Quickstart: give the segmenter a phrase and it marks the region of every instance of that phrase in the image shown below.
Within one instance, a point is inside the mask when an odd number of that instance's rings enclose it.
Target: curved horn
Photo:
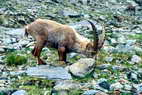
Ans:
[[[91,25],[93,30],[93,33],[92,33],[94,37],[93,36],[94,40],[93,42],[94,50],[97,54],[99,47],[98,48],[99,43],[99,39],[97,29],[93,22],[88,20],[88,21]]]
[[[25,36],[28,37],[28,27],[25,27]]]

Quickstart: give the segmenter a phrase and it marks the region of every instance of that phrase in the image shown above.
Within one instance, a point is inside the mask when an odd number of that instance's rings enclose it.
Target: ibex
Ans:
[[[56,21],[43,19],[38,19],[36,20],[30,24],[28,24],[25,28],[25,35],[28,36],[28,34],[30,35],[36,40],[36,44],[33,50],[32,51],[33,56],[34,56],[38,59],[37,62],[39,64],[45,64],[45,62],[40,58],[40,54],[42,50],[42,47],[43,49],[45,45],[46,46],[54,48],[58,49],[59,61],[66,62],[67,53],[72,52],[80,52],[89,56],[91,56],[96,55],[98,51],[103,45],[104,40],[100,42],[99,43],[99,39],[96,27],[95,26],[92,21],[88,21],[91,25],[93,30],[94,40],[92,43],[89,39],[88,39],[80,35],[76,30],[71,27],[70,26],[58,23]]]

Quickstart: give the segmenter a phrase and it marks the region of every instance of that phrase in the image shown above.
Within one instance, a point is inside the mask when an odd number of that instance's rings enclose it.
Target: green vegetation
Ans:
[[[16,82],[15,80],[11,86],[16,89],[23,89],[27,91],[28,93],[28,95],[44,95],[45,92],[49,93],[46,95],[52,95],[50,94],[52,89],[52,88],[54,84],[54,81],[53,80],[49,80],[40,78],[29,77],[27,76],[23,76],[19,79],[16,80]]]
[[[27,58],[26,56],[17,54],[18,53],[14,52],[9,54],[8,54],[5,59],[7,65],[11,66],[15,66],[19,65],[26,64],[28,59]]]
[[[130,40],[131,39],[135,39],[139,41],[141,41],[142,39],[142,34],[136,34],[134,35],[129,35]]]

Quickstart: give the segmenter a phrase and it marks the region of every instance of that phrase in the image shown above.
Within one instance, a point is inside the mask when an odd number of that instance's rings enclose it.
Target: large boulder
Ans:
[[[75,76],[80,77],[84,77],[88,74],[92,72],[94,69],[95,64],[95,60],[91,58],[83,58],[81,59],[77,62],[73,64],[69,67],[69,71]]]
[[[72,79],[71,75],[66,71],[68,70],[66,70],[62,67],[57,67],[46,65],[40,65],[42,66],[32,67],[28,68],[26,72],[29,76],[39,77],[43,78],[52,79]]]

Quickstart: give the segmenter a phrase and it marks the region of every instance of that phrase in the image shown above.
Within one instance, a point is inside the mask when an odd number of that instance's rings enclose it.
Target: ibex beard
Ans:
[[[50,47],[55,48],[58,50],[59,60],[60,61],[66,62],[67,53],[72,52],[83,53],[87,55],[88,56],[92,56],[92,57],[97,54],[98,50],[103,46],[103,42],[101,43],[99,43],[98,34],[97,34],[95,25],[90,21],[88,21],[91,25],[93,30],[94,40],[92,43],[89,39],[88,39],[80,35],[76,30],[71,27],[70,26],[58,23],[55,21],[43,19],[38,19],[36,20],[30,24],[28,24],[25,28],[25,35],[31,35],[36,41],[36,43],[34,48],[32,51],[33,56],[35,56],[36,57],[38,61],[36,62],[39,64],[45,64],[45,62],[40,58],[40,54],[45,45],[46,46]]]

